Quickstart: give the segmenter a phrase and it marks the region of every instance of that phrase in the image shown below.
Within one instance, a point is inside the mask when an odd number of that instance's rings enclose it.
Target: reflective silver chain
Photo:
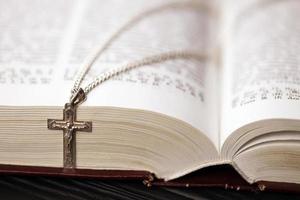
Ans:
[[[111,79],[113,77],[138,67],[164,62],[169,60],[182,59],[193,59],[202,61],[207,58],[207,54],[191,51],[172,51],[156,54],[142,58],[143,59],[133,61],[119,67],[113,68],[101,74],[95,78],[83,89],[79,88],[84,78],[89,71],[92,66],[95,62],[112,43],[124,32],[133,26],[142,19],[148,16],[167,9],[189,8],[192,9],[207,9],[206,5],[193,1],[190,2],[186,3],[179,2],[170,4],[156,8],[148,10],[136,16],[126,23],[119,29],[102,45],[98,47],[90,57],[88,57],[76,75],[74,85],[71,91],[71,99],[77,94],[80,89],[84,91],[85,95],[86,95],[92,90],[100,84],[107,80]]]

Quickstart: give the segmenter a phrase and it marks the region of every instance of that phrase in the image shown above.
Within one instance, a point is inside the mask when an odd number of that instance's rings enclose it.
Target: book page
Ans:
[[[294,119],[300,119],[300,61],[299,57],[300,53],[300,21],[298,20],[300,16],[300,1],[249,0],[247,1],[227,1],[225,5],[224,18],[224,41],[225,52],[224,56],[223,91],[223,102],[221,144],[235,130],[244,125],[258,120],[275,118]]]
[[[72,6],[71,1],[65,1],[65,3],[52,3],[52,1],[42,1],[28,0],[21,3],[17,0],[13,0],[8,2],[4,1],[0,1],[0,66],[0,81],[1,87],[17,85],[41,85],[53,83],[53,75],[60,56],[60,51],[62,48],[62,41],[67,28],[66,25],[70,19],[73,7]]]
[[[141,19],[127,29],[110,45],[93,66],[85,78],[83,86],[90,82],[92,78],[111,68],[152,55],[177,50],[188,51],[207,54],[215,48],[212,37],[216,19],[207,5],[200,1],[123,1],[119,0],[99,1],[94,0],[86,1],[43,1],[27,0],[23,3],[11,1],[8,5],[0,5],[0,26],[1,30],[0,39],[0,92],[6,94],[0,101],[0,105],[23,106],[63,106],[69,99],[70,93],[76,72],[96,46],[104,44],[121,27],[137,15],[141,15]],[[162,113],[184,121],[205,133],[217,144],[218,138],[215,78],[217,68],[212,60],[188,60],[178,59],[139,68],[120,75],[104,83],[96,88],[88,95],[88,100],[81,106],[107,106],[142,109]],[[145,15],[149,10],[154,10],[151,14]]]

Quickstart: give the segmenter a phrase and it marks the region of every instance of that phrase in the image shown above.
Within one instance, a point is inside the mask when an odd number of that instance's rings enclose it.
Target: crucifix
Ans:
[[[76,131],[87,132],[91,132],[92,130],[92,122],[81,121],[77,121],[76,118],[76,113],[78,105],[86,99],[86,95],[82,89],[80,89],[72,98],[70,103],[65,104],[65,106],[63,112],[63,120],[52,119],[48,119],[48,129],[53,130],[63,130],[63,162],[64,168],[71,168],[71,169],[76,167]]]

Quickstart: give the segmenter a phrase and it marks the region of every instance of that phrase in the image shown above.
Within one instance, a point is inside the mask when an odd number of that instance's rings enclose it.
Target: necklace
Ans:
[[[52,119],[48,119],[47,123],[50,130],[63,130],[63,165],[65,170],[68,170],[76,168],[76,131],[87,132],[92,132],[92,122],[82,121],[77,121],[76,116],[76,112],[79,105],[86,100],[88,93],[92,91],[96,87],[102,83],[122,73],[132,70],[132,69],[148,65],[160,63],[170,60],[183,59],[193,59],[202,61],[206,59],[208,55],[190,51],[170,51],[145,57],[139,60],[136,60],[119,67],[111,69],[92,80],[84,89],[80,87],[83,80],[89,70],[102,53],[124,32],[133,26],[139,21],[147,16],[151,15],[163,10],[173,8],[171,9],[184,7],[195,8],[195,4],[199,8],[203,9],[203,5],[193,2],[187,3],[175,3],[149,10],[133,18],[127,23],[115,32],[104,45],[97,48],[94,54],[92,54],[82,66],[76,76],[74,85],[71,91],[71,95],[70,102],[65,104],[63,112],[63,120]]]

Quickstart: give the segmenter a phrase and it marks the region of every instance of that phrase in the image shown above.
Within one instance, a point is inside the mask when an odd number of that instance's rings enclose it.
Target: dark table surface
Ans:
[[[77,200],[102,199],[124,199],[129,200],[139,199],[137,200],[150,199],[160,200],[169,199],[187,200],[194,199],[200,200],[221,199],[281,199],[300,199],[300,194],[268,193],[257,193],[229,191],[223,189],[211,188],[172,188],[152,187],[148,188],[140,182],[122,181],[106,181],[87,179],[64,178],[46,177],[14,176],[10,175],[0,175],[0,199],[11,200],[11,199],[34,200],[40,199],[45,200],[56,199],[54,200],[67,199]]]

